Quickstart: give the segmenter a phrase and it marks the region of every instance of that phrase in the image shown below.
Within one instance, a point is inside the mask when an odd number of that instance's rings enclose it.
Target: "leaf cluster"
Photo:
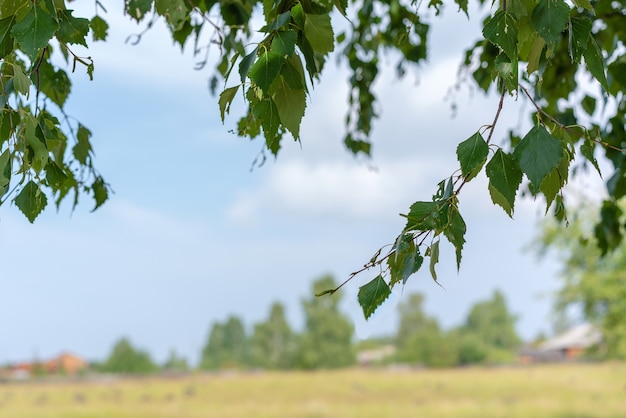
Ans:
[[[72,90],[68,73],[53,63],[53,51],[59,51],[67,66],[72,66],[72,71],[79,65],[84,67],[89,77],[93,76],[94,65],[90,57],[79,57],[70,49],[75,45],[87,46],[87,35],[92,32],[94,40],[106,38],[107,24],[97,16],[90,20],[73,16],[73,11],[66,8],[63,1],[44,1],[13,0],[3,2],[0,9],[0,204],[11,200],[31,223],[45,208],[51,195],[57,207],[69,196],[73,195],[73,208],[78,203],[79,195],[84,193],[92,196],[95,202],[94,211],[107,200],[111,189],[93,165],[93,151],[90,140],[91,132],[83,124],[71,122],[63,106]],[[62,122],[66,122],[67,128],[63,129]]]
[[[501,97],[492,122],[472,129],[474,133],[457,147],[458,170],[439,183],[431,199],[415,202],[404,216],[407,224],[386,251],[381,248],[358,273],[376,267],[380,273],[360,289],[358,298],[368,318],[399,282],[403,284],[426,264],[435,282],[442,236],[454,247],[457,269],[461,261],[467,227],[459,209],[462,187],[485,171],[490,199],[512,218],[518,195],[541,197],[557,219],[567,222],[563,189],[571,175],[590,166],[599,171],[598,154],[602,151],[615,170],[606,182],[607,194],[594,235],[604,255],[619,246],[623,238],[618,200],[626,196],[626,125],[626,52],[625,6],[611,0],[505,0],[491,10],[482,25],[482,38],[466,51],[460,76],[486,93],[495,90]],[[429,24],[420,2],[393,0],[294,0],[125,0],[125,14],[149,29],[158,18],[166,21],[174,41],[182,48],[192,43],[200,69],[207,64],[209,48],[217,46],[222,54],[210,83],[213,92],[223,83],[217,106],[224,122],[238,96],[246,105],[243,116],[238,119],[235,131],[240,137],[263,138],[263,149],[277,156],[285,136],[301,141],[301,124],[314,83],[318,82],[331,53],[336,52],[350,70],[345,144],[352,153],[370,155],[372,124],[378,113],[374,87],[383,53],[397,58],[396,73],[401,78],[410,67],[426,60]],[[63,0],[7,0],[0,5],[0,105],[0,204],[10,199],[32,221],[43,211],[51,194],[58,206],[72,191],[74,207],[81,192],[93,196],[96,209],[107,200],[110,188],[94,167],[90,131],[80,123],[71,122],[63,107],[72,87],[69,74],[52,60],[54,50],[60,52],[66,67],[82,66],[91,78],[95,67],[90,57],[81,57],[71,48],[87,46],[89,32],[93,41],[106,40],[108,30],[101,1],[96,1],[96,14],[90,19],[74,16]],[[498,144],[492,137],[507,97],[525,100],[533,107],[530,129],[510,129],[508,137]],[[426,7],[439,15],[445,9],[442,0],[431,0]],[[455,0],[458,9],[469,17],[468,0]],[[253,19],[255,9],[262,15],[262,24]],[[346,29],[337,33],[337,24],[339,18]],[[581,78],[591,81],[579,87]],[[335,293],[337,287],[321,293]]]
[[[459,194],[464,185],[473,179],[484,169],[492,202],[501,207],[512,218],[518,195],[542,196],[546,203],[546,214],[552,206],[555,219],[567,222],[563,189],[572,173],[588,164],[600,172],[595,150],[601,146],[615,167],[615,174],[607,181],[608,197],[602,207],[600,220],[595,229],[595,237],[603,254],[618,247],[623,237],[618,200],[625,195],[623,143],[625,136],[624,68],[624,28],[613,19],[625,15],[624,5],[601,1],[576,1],[571,5],[562,0],[512,0],[505,3],[484,21],[483,38],[467,51],[463,69],[485,93],[495,88],[501,97],[494,121],[458,145],[456,154],[461,168],[448,179],[441,182],[432,200],[415,202],[406,216],[407,225],[386,255],[381,256],[380,250],[361,271],[387,263],[387,269],[361,289],[359,300],[367,317],[379,306],[397,282],[405,283],[408,277],[421,268],[424,257],[430,257],[429,269],[435,282],[437,277],[434,267],[439,258],[439,236],[443,234],[456,250],[457,268],[461,259],[466,226],[459,212]],[[535,109],[531,128],[521,135],[511,129],[508,143],[503,146],[492,143],[492,136],[507,94],[526,98]],[[602,108],[592,93],[588,91],[580,103],[569,99],[579,89],[575,80],[583,74],[589,74],[601,89],[603,100]],[[599,110],[615,113],[604,127],[589,122]],[[578,166],[573,166],[577,154],[583,162]]]

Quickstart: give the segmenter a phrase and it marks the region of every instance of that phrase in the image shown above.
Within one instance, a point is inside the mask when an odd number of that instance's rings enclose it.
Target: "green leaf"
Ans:
[[[252,106],[252,111],[256,119],[258,119],[261,123],[267,147],[276,156],[280,148],[280,134],[279,136],[280,119],[276,105],[272,99],[267,97]]]
[[[596,105],[596,100],[593,96],[586,95],[581,102],[581,105],[584,111],[590,116],[592,116],[595,111]]]
[[[588,18],[583,16],[576,16],[571,18],[570,22],[569,41],[569,55],[572,62],[579,63],[582,55],[587,47],[588,41],[591,36],[592,21]]]
[[[258,51],[258,46],[250,53],[244,57],[241,61],[239,65],[239,71],[241,82],[245,83],[247,77],[249,72],[250,68],[254,62]]]
[[[458,160],[461,166],[462,176],[468,181],[475,177],[480,171],[487,160],[489,149],[488,145],[480,133],[476,132],[474,135],[459,144],[456,151]]]
[[[561,34],[565,28],[569,18],[570,8],[563,0],[540,0],[534,9],[531,16],[531,21],[534,28],[551,48],[560,38]]]
[[[265,94],[267,94],[270,86],[274,81],[278,75],[285,60],[284,57],[275,53],[265,51],[250,68],[248,76]]]
[[[410,276],[419,270],[423,262],[423,257],[420,253],[419,248],[415,244],[411,234],[402,234],[397,239],[393,247],[394,253],[387,259],[390,275],[390,285],[393,286],[401,281],[405,284]]]
[[[221,119],[224,123],[225,113],[229,113],[231,104],[240,86],[238,85],[233,87],[225,89],[221,94],[218,102],[220,110]]]
[[[527,176],[533,186],[538,189],[541,183],[544,179],[552,170],[558,166],[563,156],[563,149],[559,140],[546,131],[542,125],[535,125],[515,148],[514,155],[521,169]]]
[[[107,186],[102,177],[97,176],[94,182],[92,183],[91,188],[94,195],[94,199],[96,203],[95,207],[92,210],[92,212],[96,210],[104,203],[108,200],[108,190]]]
[[[14,48],[14,39],[11,35],[11,30],[13,26],[16,17],[12,15],[6,18],[0,19],[0,60],[12,52]]]
[[[601,219],[594,229],[594,234],[597,240],[602,256],[606,255],[608,251],[611,251],[617,248],[622,241],[622,235],[621,218],[623,213],[619,206],[614,201],[604,200],[600,213]]]
[[[440,202],[429,202],[419,201],[412,204],[408,215],[404,215],[407,219],[407,223],[405,227],[405,231],[420,231],[433,230],[437,228],[437,219]]]
[[[283,13],[282,13],[275,18],[270,24],[267,28],[266,32],[271,32],[280,29],[288,24],[291,18],[291,11],[289,10]]]
[[[59,22],[59,28],[56,34],[59,39],[66,43],[73,44],[80,44],[87,47],[88,46],[85,39],[89,31],[90,25],[90,20],[83,18],[76,18],[72,16],[72,10],[58,10]]]
[[[435,270],[436,265],[439,261],[439,244],[440,240],[436,240],[431,244],[430,251],[430,256],[429,269],[432,277],[434,281],[438,283],[437,279],[436,268]]]
[[[301,60],[296,53],[287,59],[281,70],[280,74],[290,88],[296,90],[306,90],[306,85],[304,75],[304,71]]]
[[[22,67],[18,64],[13,64],[13,81],[15,90],[28,98],[30,90],[31,82],[27,75],[23,72]]]
[[[512,217],[516,195],[517,191],[522,180],[523,174],[513,157],[499,149],[497,151],[486,166],[486,173],[489,180],[489,190],[493,203],[501,206],[510,217]]]
[[[535,37],[532,43],[529,53],[528,60],[528,64],[526,70],[529,75],[536,71],[539,67],[540,59],[541,59],[541,55],[546,45],[544,39],[540,37]]]
[[[9,187],[11,176],[11,154],[8,148],[0,155],[0,197],[4,196],[7,192]]]
[[[592,9],[593,11],[593,6],[591,5],[590,0],[573,0],[573,3],[578,7],[586,9],[591,11]]]
[[[586,65],[591,74],[597,79],[605,90],[608,91],[608,85],[605,73],[605,65],[601,50],[593,37],[590,37],[586,48],[583,53]]]
[[[483,35],[490,41],[501,48],[511,61],[517,62],[517,26],[518,28],[517,20],[513,15],[505,11],[499,10],[494,14],[493,18],[488,21],[483,30]]]
[[[331,23],[331,19],[329,14],[316,15],[312,14],[305,14],[304,34],[314,51],[323,54],[324,54],[334,51],[334,35]]]
[[[448,240],[455,248],[456,252],[457,270],[460,269],[460,265],[462,256],[462,252],[465,241],[464,237],[466,232],[466,225],[457,207],[451,204],[448,211],[448,223],[444,230],[444,234]]]
[[[87,160],[89,156],[92,149],[89,139],[91,136],[91,132],[84,126],[79,124],[77,135],[77,142],[73,149],[73,154],[76,159],[83,165],[87,165],[88,161]]]
[[[348,2],[347,0],[333,0],[333,2],[338,11],[345,17],[347,17],[346,10],[347,12]]]
[[[294,52],[297,38],[296,32],[292,31],[283,31],[276,33],[272,41],[271,48],[272,52],[285,57],[286,58],[292,56]]]
[[[500,53],[495,59],[494,64],[496,70],[502,81],[503,81],[507,91],[512,92],[516,91],[518,87],[518,62],[509,60],[508,56],[504,53]]]
[[[40,6],[34,5],[22,20],[14,25],[11,31],[12,34],[22,50],[32,61],[35,61],[39,53],[40,49],[46,46],[57,30],[59,26],[57,21]]]
[[[184,47],[189,36],[197,28],[192,25],[190,19],[189,14],[179,26],[178,29],[172,30],[172,39],[179,44],[181,48],[181,53],[184,49]],[[224,54],[222,62],[227,62],[227,58]],[[223,72],[220,73],[224,74]]]
[[[352,135],[348,134],[344,139],[344,143],[349,150],[355,155],[362,153],[368,156],[372,155],[371,154],[371,148],[372,144],[366,141],[355,139],[353,139]]]
[[[107,22],[99,16],[96,16],[91,19],[90,26],[92,30],[92,36],[94,41],[105,40],[107,39],[109,26]]]
[[[390,288],[380,274],[378,276],[368,283],[359,288],[358,297],[358,301],[363,310],[365,318],[368,319],[383,302],[387,299],[391,292]]]
[[[180,29],[186,20],[188,12],[185,0],[155,0],[155,11],[160,15],[164,17],[168,23],[175,31]]]
[[[601,171],[597,161],[594,154],[595,146],[595,142],[590,141],[586,141],[581,144],[580,149],[581,154],[589,161],[590,161],[600,176],[602,177]]]
[[[468,0],[455,0],[455,3],[459,6],[459,10],[462,10],[469,19],[468,8]]]
[[[242,26],[247,25],[250,19],[252,10],[253,3],[246,0],[222,0],[220,3],[220,12],[225,24],[229,26]],[[162,0],[166,2],[169,0]]]
[[[569,173],[570,156],[565,152],[559,165],[550,172],[542,182],[539,189],[544,195],[546,199],[546,215],[558,193],[567,182]]]
[[[48,160],[46,167],[46,176],[47,184],[55,191],[61,188],[61,187],[68,177],[64,172],[53,160]]]
[[[52,65],[47,61],[43,61],[39,67],[39,73],[31,75],[32,80],[38,83],[40,91],[46,95],[51,100],[60,107],[63,107],[71,91],[71,82],[66,72],[60,69],[56,71]]]
[[[22,118],[22,121],[25,127],[23,133],[25,141],[32,150],[34,154],[32,164],[33,170],[38,173],[44,168],[48,161],[49,157],[49,152],[43,134],[40,129],[34,116],[29,113],[25,113]]]
[[[18,113],[9,108],[4,108],[0,110],[0,146],[9,139],[10,135],[14,133],[16,128],[20,122],[20,118]]]
[[[297,28],[301,30],[304,30],[305,20],[305,15],[301,2],[298,2],[292,7],[291,12],[291,16],[293,19],[293,24]]]
[[[154,0],[126,0],[126,8],[125,10],[127,14],[138,22],[142,20],[148,12],[152,9],[152,5],[154,2]]]
[[[306,106],[306,96],[304,88],[296,90],[290,88],[285,81],[281,78],[281,82],[273,96],[281,123],[288,130],[289,130],[295,139],[299,139],[299,132],[301,121],[304,115]]]
[[[224,83],[228,83],[227,82],[234,67],[235,62],[239,57],[241,53],[237,52],[230,58],[230,65],[226,55],[223,55],[222,60],[217,67],[218,71],[224,76]],[[247,74],[248,69],[246,69],[246,73],[244,75],[244,81],[241,83],[245,82],[245,78]]]
[[[32,224],[36,218],[43,210],[47,204],[47,197],[36,183],[31,180],[23,187],[19,194],[15,197],[14,202],[18,208],[27,218]]]

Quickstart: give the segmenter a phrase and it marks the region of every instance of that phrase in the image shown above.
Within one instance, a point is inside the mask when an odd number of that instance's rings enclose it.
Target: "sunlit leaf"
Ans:
[[[19,194],[15,197],[14,202],[18,208],[26,217],[32,223],[47,205],[47,198],[45,194],[34,181],[31,180],[23,187]]]
[[[229,113],[231,104],[240,86],[239,85],[231,87],[224,90],[221,94],[218,102],[220,110],[221,119],[224,123],[225,113]]]
[[[532,24],[539,34],[545,40],[547,44],[552,45],[560,38],[561,34],[565,28],[569,17],[570,7],[562,0],[541,0],[533,10],[531,17]]]
[[[558,166],[563,156],[563,148],[559,140],[553,136],[541,125],[535,125],[522,140],[517,146],[514,152],[515,157],[519,164],[520,169],[525,173],[535,188],[539,188],[541,183],[544,179],[552,170]]]
[[[493,203],[502,207],[509,216],[512,216],[517,191],[522,180],[523,174],[514,158],[510,155],[499,149],[486,165],[486,173],[489,180],[489,190]]]
[[[284,56],[271,52],[266,52],[262,54],[250,68],[248,76],[264,93],[268,92],[270,86],[274,81],[278,75],[285,60]]]
[[[12,35],[20,46],[23,52],[27,54],[30,59],[34,61],[42,48],[46,46],[56,31],[60,27],[55,18],[48,13],[39,5],[33,6],[25,17],[14,25],[11,31]]]
[[[59,28],[56,34],[59,39],[68,44],[79,44],[84,46],[88,46],[85,39],[89,31],[90,25],[90,20],[83,18],[77,18],[72,16],[72,10],[58,10],[59,24]]]
[[[608,85],[605,72],[605,66],[603,57],[599,47],[595,40],[590,36],[587,47],[583,53],[585,59],[585,63],[588,69],[591,73],[600,83],[604,89],[608,91]]]
[[[379,275],[368,283],[359,288],[358,297],[358,301],[363,310],[365,318],[368,319],[383,302],[387,299],[391,292],[389,287],[381,275]]]
[[[306,106],[306,95],[304,89],[291,89],[282,78],[273,97],[282,125],[289,130],[295,139],[299,139],[300,127],[301,121],[304,115]]]
[[[466,180],[469,181],[479,173],[486,161],[488,156],[489,148],[486,142],[480,133],[477,131],[474,135],[459,144],[456,151],[458,160],[461,166],[461,171]]]
[[[510,60],[517,62],[517,27],[518,27],[516,18],[511,14],[505,11],[499,10],[487,23],[484,28],[483,31],[485,38],[497,45],[503,50]]]
[[[332,52],[334,49],[334,35],[331,23],[330,15],[324,14],[320,15],[306,14],[304,28],[304,33],[314,51],[322,54]]]

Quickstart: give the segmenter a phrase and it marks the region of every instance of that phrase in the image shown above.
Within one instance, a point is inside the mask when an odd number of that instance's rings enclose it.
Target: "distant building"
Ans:
[[[10,379],[21,380],[26,379],[35,375],[56,374],[71,375],[75,375],[88,368],[88,362],[81,358],[73,354],[65,352],[56,357],[46,361],[23,362],[15,364],[6,368],[2,374]]]
[[[75,355],[66,352],[44,363],[44,368],[47,373],[54,374],[61,374],[74,375],[87,368],[88,364],[85,360]]]
[[[522,363],[571,361],[578,359],[586,350],[602,342],[602,334],[596,327],[589,323],[585,323],[569,329],[565,332],[543,342],[536,347],[528,347],[522,348],[519,353]]]
[[[357,353],[357,360],[360,365],[369,365],[379,363],[383,361],[388,358],[392,357],[396,352],[396,347],[392,345],[386,345],[367,350],[363,350]]]

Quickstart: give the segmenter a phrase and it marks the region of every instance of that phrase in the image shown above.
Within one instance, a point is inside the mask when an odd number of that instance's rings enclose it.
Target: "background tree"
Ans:
[[[215,323],[212,327],[206,344],[202,352],[200,366],[201,369],[238,368],[246,367],[248,363],[248,351],[247,346],[248,342],[244,326],[239,317],[231,316],[223,323]]]
[[[464,325],[459,328],[459,353],[462,363],[480,362],[486,360],[493,362],[498,362],[510,360],[514,354],[514,350],[518,348],[521,342],[515,328],[516,317],[509,312],[504,296],[500,291],[495,290],[491,299],[474,304],[469,313]]]
[[[146,374],[158,371],[158,367],[152,360],[148,352],[135,348],[127,338],[121,338],[113,347],[111,352],[106,360],[101,366],[101,371],[111,373],[134,374]]]
[[[399,305],[399,323],[396,338],[397,360],[401,362],[436,367],[451,366],[457,364],[457,357],[456,348],[442,331],[436,319],[428,316],[423,309],[424,297],[420,294],[409,294]]]
[[[538,247],[542,255],[549,247],[557,253],[563,266],[559,275],[564,285],[558,293],[555,308],[560,317],[567,317],[572,310],[580,312],[583,318],[599,326],[602,330],[604,341],[604,351],[597,354],[611,358],[626,359],[626,281],[625,277],[626,267],[626,245],[622,243],[616,250],[605,256],[602,255],[596,241],[597,232],[593,233],[593,225],[597,223],[594,212],[588,208],[570,222],[569,228],[549,221],[545,223],[538,242]],[[621,222],[617,229],[623,231],[626,218],[619,206],[619,212],[610,216]],[[606,206],[602,208],[601,213],[612,209]]]
[[[266,321],[256,324],[250,342],[250,361],[253,366],[271,369],[283,369],[292,368],[294,359],[296,338],[289,324],[286,319],[284,306],[280,303],[276,302],[271,306],[268,319]]]
[[[340,291],[332,295],[322,298],[313,296],[302,300],[302,304],[305,317],[305,324],[304,331],[299,339],[296,361],[297,366],[305,369],[328,368],[336,368],[348,366],[355,363],[355,354],[352,340],[354,328],[350,318],[341,312],[339,306],[341,298]],[[313,283],[313,292],[317,294],[327,289],[336,287],[336,282],[332,276],[323,276]]]
[[[465,324],[463,330],[476,336],[486,343],[494,347],[505,349],[513,349],[518,347],[521,341],[515,329],[516,317],[509,312],[504,296],[499,290],[495,290],[491,299],[477,303],[471,308]]]
[[[171,349],[167,359],[163,364],[162,369],[167,371],[171,371],[182,372],[189,371],[189,365],[186,358],[179,355],[176,351],[177,350]]]
[[[618,200],[626,196],[626,154],[623,149],[626,114],[625,2],[609,0],[509,0],[493,4],[482,24],[482,37],[466,51],[460,79],[473,84],[486,93],[492,91],[501,97],[493,116],[471,128],[465,138],[459,138],[456,156],[460,167],[434,187],[432,198],[416,201],[404,215],[408,221],[386,252],[379,249],[358,273],[372,268],[383,272],[370,281],[359,299],[367,317],[381,304],[394,286],[422,268],[426,257],[434,280],[442,236],[453,245],[458,267],[465,242],[466,225],[460,211],[459,198],[465,185],[485,170],[491,201],[512,217],[518,192],[544,197],[557,219],[566,220],[563,189],[571,173],[579,173],[577,162],[599,167],[596,157],[602,150],[613,171],[605,176],[607,197],[594,235],[603,255],[619,246],[623,238],[617,217]],[[159,16],[166,21],[175,42],[182,46],[191,40],[198,55],[206,52],[214,44],[222,54],[211,82],[212,89],[224,86],[217,102],[223,121],[234,100],[242,98],[246,109],[234,128],[241,137],[261,138],[268,153],[277,155],[286,136],[301,141],[300,129],[312,83],[319,80],[325,63],[334,50],[350,69],[345,145],[354,154],[370,155],[372,123],[377,116],[375,86],[383,52],[392,51],[399,77],[405,74],[408,66],[426,60],[429,25],[424,8],[432,8],[438,16],[444,8],[442,0],[433,0],[424,5],[407,0],[353,0],[349,9],[347,0],[273,1],[129,0],[124,3],[127,16],[150,27]],[[51,196],[58,207],[68,195],[75,206],[83,192],[93,196],[96,209],[107,200],[110,187],[94,167],[89,129],[67,115],[64,106],[72,86],[68,73],[60,67],[83,68],[91,78],[94,70],[93,58],[74,52],[91,41],[107,39],[104,1],[95,1],[95,17],[75,17],[62,0],[48,1],[13,0],[0,3],[0,106],[0,204],[10,200],[32,222],[42,212]],[[511,127],[499,145],[493,136],[502,108],[512,101],[527,101],[532,111],[530,126]],[[340,19],[350,18],[345,31],[336,35],[330,14]],[[469,1],[456,0],[459,11],[470,17]],[[201,67],[208,58],[199,56]]]

